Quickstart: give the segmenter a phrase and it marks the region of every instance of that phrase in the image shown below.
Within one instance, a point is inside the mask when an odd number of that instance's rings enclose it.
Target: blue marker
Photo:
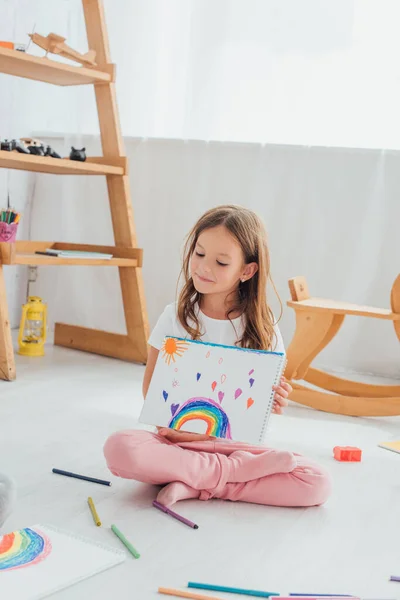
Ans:
[[[270,598],[272,596],[279,596],[279,593],[268,592],[253,590],[249,590],[238,588],[206,584],[190,582],[188,584],[189,588],[203,589],[205,590],[216,591],[246,595],[266,598]]]

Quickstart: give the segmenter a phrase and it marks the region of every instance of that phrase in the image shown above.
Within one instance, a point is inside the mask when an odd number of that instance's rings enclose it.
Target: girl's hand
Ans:
[[[173,429],[165,428],[158,428],[158,434],[164,437],[173,443],[179,443],[197,441],[205,441],[213,439],[211,436],[192,433],[177,431]]]
[[[287,398],[293,389],[291,385],[287,382],[286,377],[282,377],[279,386],[273,386],[274,391],[275,389],[274,402],[272,412],[276,414],[283,414],[283,408],[287,406],[288,404]]]

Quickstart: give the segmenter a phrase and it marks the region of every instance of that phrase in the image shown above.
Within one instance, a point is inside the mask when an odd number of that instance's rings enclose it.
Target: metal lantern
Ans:
[[[19,345],[18,354],[28,356],[44,356],[44,346],[46,338],[46,329],[47,307],[43,302],[41,298],[32,295],[28,300],[27,304],[23,305],[18,339]]]

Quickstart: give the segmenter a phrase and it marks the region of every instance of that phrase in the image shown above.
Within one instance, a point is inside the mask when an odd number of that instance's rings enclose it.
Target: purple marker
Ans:
[[[171,516],[184,524],[194,529],[198,529],[198,525],[178,514],[162,504],[155,500],[154,499],[153,504],[154,507]]]
[[[393,581],[400,582],[400,576],[391,576],[390,579],[390,581]]]

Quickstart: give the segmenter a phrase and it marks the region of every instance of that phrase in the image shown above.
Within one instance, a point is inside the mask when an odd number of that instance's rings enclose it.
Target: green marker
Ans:
[[[116,535],[129,551],[136,559],[140,558],[140,554],[138,552],[134,547],[127,539],[119,530],[114,524],[111,524],[111,529],[115,535]]]

